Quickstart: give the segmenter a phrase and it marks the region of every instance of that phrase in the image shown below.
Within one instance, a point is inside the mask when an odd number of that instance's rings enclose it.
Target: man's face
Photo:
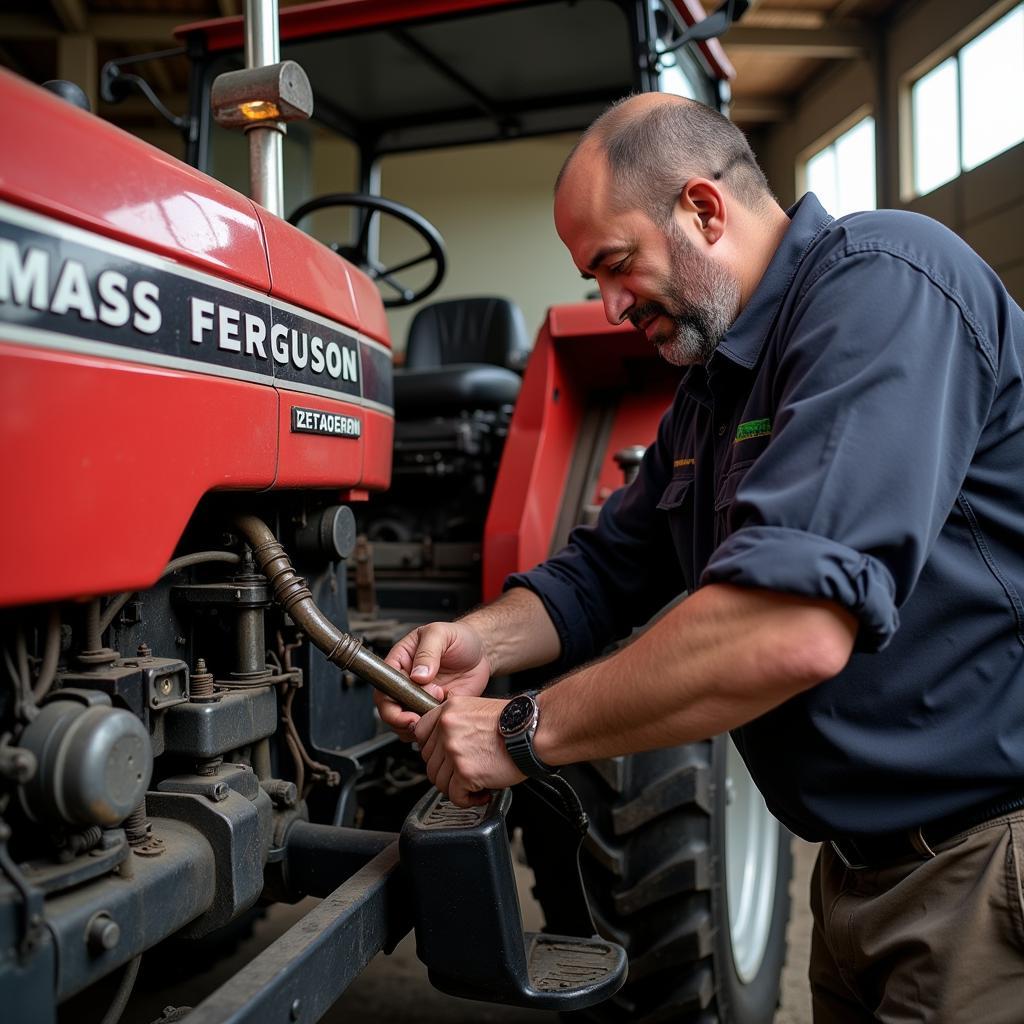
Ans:
[[[555,217],[557,230],[585,279],[597,280],[609,322],[619,323],[627,319],[648,337],[663,358],[676,365],[707,362],[739,312],[740,285],[728,271],[698,249],[673,217],[664,227],[655,224],[641,209],[617,209],[608,201],[610,178],[603,158],[581,151],[574,160],[556,196]]]
[[[645,332],[663,358],[676,366],[707,362],[735,319],[739,308],[739,285],[726,270],[701,254],[672,219],[666,228],[668,247],[668,271],[652,295],[637,294],[633,307],[626,314],[632,324]]]

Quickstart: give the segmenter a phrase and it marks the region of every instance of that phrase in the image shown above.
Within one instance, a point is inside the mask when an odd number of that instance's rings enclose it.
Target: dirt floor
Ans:
[[[489,1021],[504,1024],[557,1024],[557,1014],[467,1001],[449,997],[435,990],[427,981],[425,970],[416,957],[413,938],[410,934],[390,957],[378,956],[323,1019],[326,1024],[484,1024]],[[131,1003],[121,1024],[149,1024],[169,1005],[194,1005],[299,918],[315,901],[308,901],[295,907],[274,907],[265,919],[256,923],[252,939],[242,944],[233,956],[207,971],[193,974],[188,981],[161,990],[153,989]],[[789,934],[789,957],[783,980],[781,1005],[774,1024],[810,1024],[811,1018],[806,969],[809,953],[810,921],[808,907],[808,881],[817,847],[795,840],[795,868],[793,884],[793,912]],[[527,868],[519,868],[520,895],[527,929],[537,929],[540,925],[539,909],[529,894],[531,875]]]

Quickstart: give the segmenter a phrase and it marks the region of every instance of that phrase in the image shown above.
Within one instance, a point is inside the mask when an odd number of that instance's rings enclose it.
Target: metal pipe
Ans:
[[[304,579],[295,572],[285,551],[268,526],[256,516],[244,515],[236,518],[235,525],[252,548],[255,560],[272,585],[276,599],[316,646],[339,668],[350,671],[376,688],[408,710],[423,714],[438,706],[439,702],[403,674],[363,647],[359,639],[338,629],[318,608]]]
[[[247,129],[250,152],[250,197],[273,214],[283,217],[283,176],[282,153],[283,126],[274,122],[263,122]],[[245,0],[245,60],[247,68],[258,68],[278,63],[280,59],[278,20],[278,5],[276,0]]]
[[[284,842],[285,850],[283,865],[284,880],[292,895],[325,897],[341,885],[373,858],[398,839],[397,833],[374,831],[299,821],[295,821],[287,831]]]

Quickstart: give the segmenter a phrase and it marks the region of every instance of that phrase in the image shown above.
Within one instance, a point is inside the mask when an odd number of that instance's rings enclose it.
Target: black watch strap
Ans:
[[[555,773],[556,769],[543,762],[536,754],[533,747],[533,741],[539,722],[539,707],[536,701],[536,691],[530,691],[512,699],[508,704],[527,705],[527,707],[509,708],[510,712],[518,710],[519,714],[526,712],[530,719],[524,728],[516,723],[514,732],[507,732],[499,722],[499,730],[509,755],[519,770],[529,777],[544,777]]]
[[[517,768],[529,777],[547,776],[554,773],[555,769],[541,761],[534,752],[532,742],[536,726],[519,735],[505,739],[506,749]]]

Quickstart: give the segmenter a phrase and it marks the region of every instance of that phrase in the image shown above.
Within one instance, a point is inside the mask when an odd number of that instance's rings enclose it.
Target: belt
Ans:
[[[997,799],[936,820],[925,825],[898,832],[870,835],[842,836],[830,840],[830,844],[839,858],[848,869],[856,870],[880,866],[914,858],[925,859],[936,856],[934,847],[958,834],[983,823],[1024,808],[1024,793]]]

